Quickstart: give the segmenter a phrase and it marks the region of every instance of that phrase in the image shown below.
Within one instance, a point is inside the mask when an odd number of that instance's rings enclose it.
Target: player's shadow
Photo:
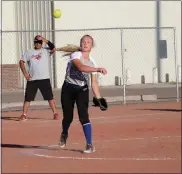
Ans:
[[[6,120],[17,121],[21,120],[17,117],[13,117],[1,116],[1,120]]]
[[[42,146],[37,146],[27,145],[13,144],[1,144],[1,147],[4,148],[29,148],[27,149],[35,148],[39,148]]]
[[[13,144],[1,144],[1,148],[16,148],[31,149],[43,149],[52,150],[56,150],[56,148],[51,148],[47,146],[41,146],[31,145],[27,145]]]
[[[83,150],[77,149],[72,149],[64,148],[61,150],[70,151],[76,152],[83,153]]]
[[[1,144],[1,148],[13,148],[11,149],[15,148],[30,149],[37,149],[52,150],[64,150],[76,152],[83,153],[83,151],[78,149],[71,149],[65,148],[61,148],[58,146],[54,146],[54,147],[46,145],[44,146],[29,145],[12,144]]]
[[[5,120],[14,121],[21,121],[20,118],[21,117],[15,117],[5,116],[1,116],[1,120]],[[30,120],[46,120],[43,118],[35,118],[31,117],[33,118],[27,118]]]
[[[163,111],[166,112],[164,111],[169,112],[182,112],[182,109],[136,109],[139,110],[145,110],[158,111]]]

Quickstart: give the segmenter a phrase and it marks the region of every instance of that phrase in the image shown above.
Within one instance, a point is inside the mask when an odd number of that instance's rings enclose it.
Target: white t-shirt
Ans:
[[[85,62],[81,52],[75,52],[71,54],[70,59],[67,65],[65,80],[66,82],[80,86],[83,86],[89,83],[89,79],[90,73],[82,72],[77,69],[73,63],[72,60],[77,59],[79,59],[84,65],[92,67],[97,67],[96,63],[92,57],[90,55],[89,57],[89,61],[87,61]],[[97,72],[93,72],[92,74],[97,74]]]
[[[49,79],[50,77],[50,70],[49,72],[50,66],[50,50],[49,50],[45,48],[42,48],[37,50],[35,49],[29,50],[26,52],[24,54],[21,58],[26,64],[27,62],[28,67],[28,71],[31,77],[30,81],[35,80]]]

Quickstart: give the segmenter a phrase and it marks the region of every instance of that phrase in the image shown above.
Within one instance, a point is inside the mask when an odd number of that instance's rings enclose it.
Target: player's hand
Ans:
[[[37,40],[40,40],[44,42],[47,42],[46,38],[42,37],[43,36],[39,36],[38,35]]]
[[[26,80],[30,80],[31,78],[31,77],[29,73],[25,73],[24,76],[26,79]]]
[[[107,74],[107,70],[104,68],[98,68],[98,72],[103,73],[101,74],[106,75]]]
[[[36,37],[36,40],[43,40],[43,37],[39,35],[39,36]]]

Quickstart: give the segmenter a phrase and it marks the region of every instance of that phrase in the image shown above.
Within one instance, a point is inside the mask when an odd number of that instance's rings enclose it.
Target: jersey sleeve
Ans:
[[[79,52],[75,52],[71,54],[70,59],[71,61],[75,59],[80,59],[81,57],[81,53]]]
[[[30,59],[29,52],[25,52],[22,56],[20,60],[25,61],[23,62],[28,62]]]

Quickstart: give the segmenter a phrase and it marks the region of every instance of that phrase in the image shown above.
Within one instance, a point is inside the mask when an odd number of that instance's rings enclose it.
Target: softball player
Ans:
[[[88,86],[89,76],[91,72],[91,85],[93,93],[96,98],[101,98],[97,81],[97,75],[96,77],[97,72],[101,73],[105,75],[107,73],[106,69],[102,68],[97,68],[94,59],[90,55],[91,50],[94,44],[93,38],[89,35],[84,35],[80,41],[80,49],[72,53],[68,62],[66,71],[65,80],[62,87],[61,96],[61,101],[63,112],[62,128],[62,132],[60,137],[59,146],[63,149],[66,145],[66,141],[68,137],[68,131],[71,124],[73,120],[73,115],[74,105],[76,102],[80,122],[83,128],[84,133],[86,140],[86,146],[84,152],[87,153],[91,153],[95,151],[95,149],[92,143],[92,130],[88,112],[89,102],[89,91]],[[61,49],[57,49],[57,51],[61,51]]]

